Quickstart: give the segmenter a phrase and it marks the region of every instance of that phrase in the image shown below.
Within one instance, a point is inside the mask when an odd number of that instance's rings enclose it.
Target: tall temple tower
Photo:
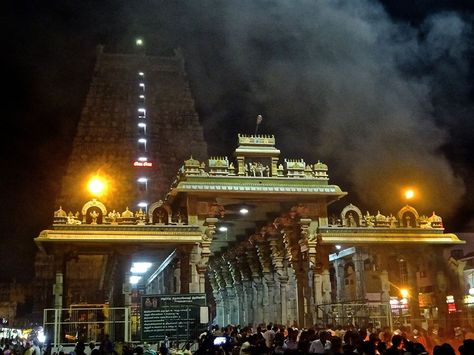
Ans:
[[[120,210],[127,206],[133,211],[137,209],[145,196],[151,201],[162,199],[182,162],[193,153],[195,157],[204,158],[207,154],[207,147],[195,108],[184,68],[184,61],[180,51],[175,51],[175,56],[167,57],[146,56],[140,49],[134,54],[113,54],[105,53],[100,45],[92,81],[78,125],[77,130],[57,204],[79,210],[87,196],[86,185],[91,176],[100,175],[108,179],[108,192],[99,198],[111,208]]]
[[[119,216],[128,205],[131,215],[141,207],[145,213],[149,205],[164,198],[181,164],[192,155],[204,159],[207,155],[207,146],[195,107],[184,68],[184,60],[179,50],[169,57],[148,56],[141,47],[133,54],[113,54],[104,52],[103,47],[99,46],[92,80],[77,128],[65,175],[62,179],[60,193],[56,200],[57,206],[62,206],[69,212],[81,211],[84,202],[93,198],[87,190],[87,183],[92,176],[99,175],[106,178],[108,187],[107,193],[98,197],[110,211],[116,210]],[[100,280],[112,278],[113,268],[105,266],[114,262],[97,252],[78,258],[75,247],[71,245],[63,250],[63,256],[54,258],[43,251],[36,254],[35,267],[35,298],[35,315],[41,320],[42,309],[52,304],[51,283],[54,283],[55,265],[66,270],[65,264],[72,259],[67,267],[69,291],[65,296],[70,303],[98,301],[108,297],[109,288]],[[89,213],[83,216],[85,221],[89,217]]]

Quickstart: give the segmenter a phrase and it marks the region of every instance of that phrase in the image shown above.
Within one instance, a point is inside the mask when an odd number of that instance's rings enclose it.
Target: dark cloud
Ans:
[[[472,69],[468,54],[471,46],[472,28],[465,19],[453,12],[436,13],[428,17],[417,27],[392,20],[382,6],[372,1],[301,1],[296,3],[282,0],[264,2],[244,1],[228,4],[222,11],[220,25],[225,34],[225,41],[219,51],[220,59],[231,76],[211,75],[192,64],[191,73],[205,89],[201,92],[201,101],[208,114],[203,119],[207,126],[222,127],[224,122],[233,116],[234,108],[230,106],[223,110],[219,104],[231,91],[241,106],[242,119],[248,121],[247,132],[252,132],[252,119],[261,109],[265,117],[265,127],[269,133],[276,133],[282,151],[301,155],[310,161],[321,159],[329,163],[334,181],[355,193],[367,208],[382,208],[394,213],[403,202],[399,194],[401,187],[409,185],[417,187],[421,197],[417,202],[420,209],[435,210],[446,216],[454,213],[461,202],[465,189],[463,181],[454,170],[442,149],[452,138],[451,127],[458,117],[447,120],[437,112],[450,109],[452,102],[439,102],[443,95],[459,96],[468,94],[468,83],[460,84]],[[189,52],[200,53],[193,43],[185,43]],[[246,129],[245,125],[239,124],[235,129]],[[212,39],[213,30],[211,26],[208,30]]]

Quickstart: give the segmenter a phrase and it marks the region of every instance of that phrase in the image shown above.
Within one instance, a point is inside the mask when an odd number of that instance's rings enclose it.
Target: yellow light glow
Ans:
[[[106,185],[105,181],[102,178],[95,176],[89,180],[87,187],[90,193],[91,193],[96,196],[100,195],[105,191]]]
[[[400,289],[400,293],[403,298],[407,298],[409,294],[409,291],[406,289]]]
[[[411,189],[409,189],[405,191],[405,198],[408,199],[408,200],[413,198],[414,196],[415,195],[413,190]]]

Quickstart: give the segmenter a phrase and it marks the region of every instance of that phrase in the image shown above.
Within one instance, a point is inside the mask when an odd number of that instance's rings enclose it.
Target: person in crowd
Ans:
[[[405,351],[405,345],[406,341],[403,337],[403,336],[399,334],[395,334],[392,338],[391,343],[392,343],[391,347],[387,349],[386,354],[387,355],[404,355]]]
[[[327,331],[323,330],[322,329],[319,333],[319,338],[313,341],[310,346],[309,351],[310,354],[328,354],[331,349],[330,335]]]

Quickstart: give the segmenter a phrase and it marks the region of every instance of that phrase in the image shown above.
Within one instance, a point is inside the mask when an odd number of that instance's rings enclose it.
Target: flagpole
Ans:
[[[259,114],[256,119],[256,123],[255,136],[257,135],[259,126],[263,119],[262,115]]]

